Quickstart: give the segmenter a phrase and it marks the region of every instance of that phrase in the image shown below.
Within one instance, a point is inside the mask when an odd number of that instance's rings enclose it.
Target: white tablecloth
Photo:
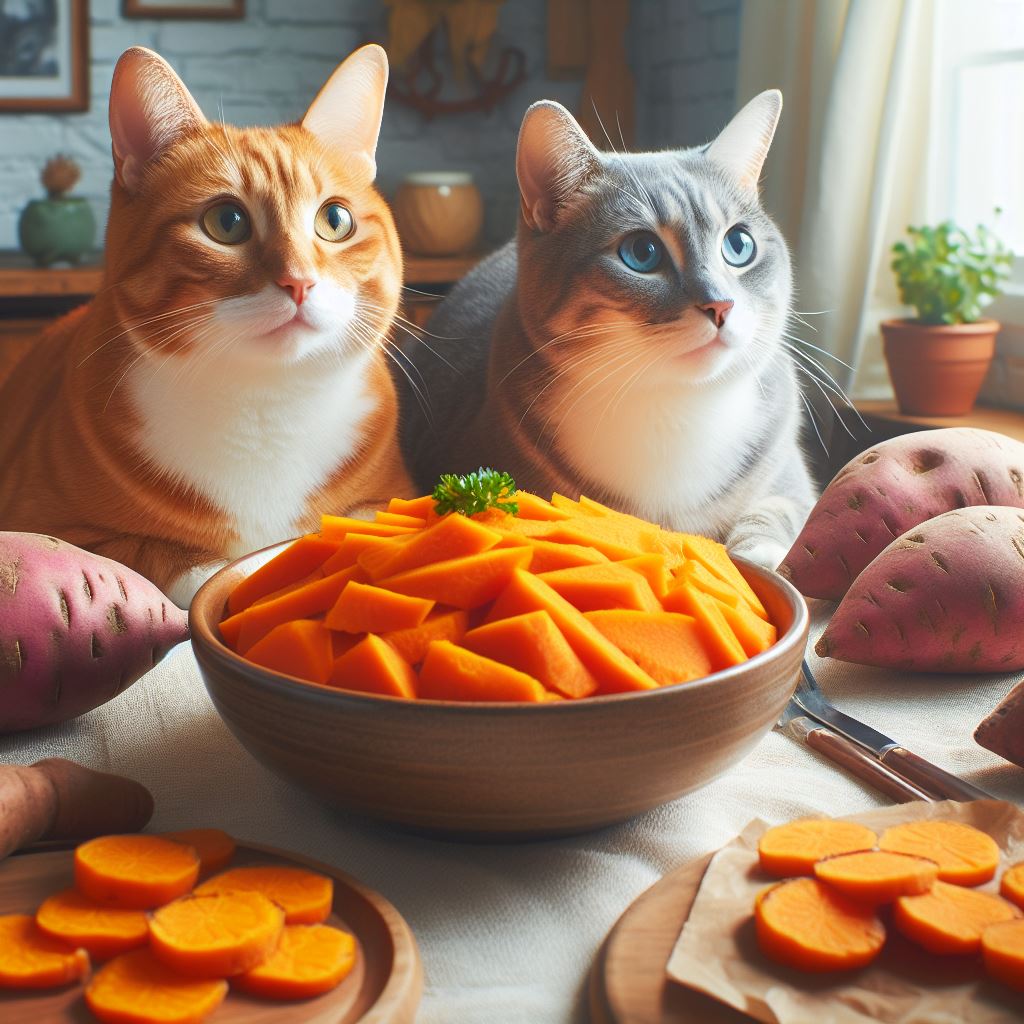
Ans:
[[[60,756],[139,779],[157,798],[152,830],[216,825],[242,838],[275,844],[334,864],[386,895],[406,918],[418,938],[427,978],[419,1024],[561,1024],[586,1020],[586,980],[594,953],[620,914],[643,891],[669,870],[726,842],[756,815],[773,823],[811,812],[847,814],[888,801],[786,736],[771,732],[746,760],[708,787],[620,826],[566,840],[500,846],[447,843],[416,837],[327,809],[261,767],[225,729],[207,695],[189,646],[183,645],[115,701],[75,721],[41,731],[0,738],[0,762],[25,763],[47,756]],[[916,677],[811,659],[823,687],[841,707],[888,733],[914,750],[1003,799],[1024,800],[1024,771],[977,747],[971,736],[974,727],[1020,677]]]

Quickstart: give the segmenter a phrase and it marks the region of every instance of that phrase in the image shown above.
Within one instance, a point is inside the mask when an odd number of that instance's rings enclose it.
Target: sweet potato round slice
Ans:
[[[924,858],[890,851],[869,850],[826,857],[814,864],[814,875],[846,896],[859,901],[875,904],[889,903],[902,896],[919,894],[930,890],[938,875],[938,864]]]
[[[251,891],[263,894],[284,909],[287,924],[320,924],[329,915],[333,901],[333,881],[329,877],[299,868],[276,865],[258,865],[234,868],[206,881],[195,890],[197,894],[218,892]]]
[[[81,979],[88,972],[89,960],[87,952],[45,934],[38,928],[30,915],[13,914],[0,916],[0,988],[35,989],[63,986]]]
[[[92,958],[107,959],[146,944],[149,934],[148,921],[144,912],[99,905],[73,889],[67,889],[48,897],[38,908],[35,919],[39,930],[52,938],[86,950]]]
[[[859,824],[831,819],[804,819],[786,823],[769,829],[762,835],[758,845],[759,860],[763,870],[777,877],[814,874],[814,863],[826,857],[870,849],[876,845],[877,837],[873,831]]]
[[[283,909],[259,892],[233,891],[187,895],[162,907],[152,914],[150,922],[150,946],[158,959],[173,970],[192,977],[224,978],[247,971],[266,959],[276,948],[285,924],[285,915]]]
[[[1013,865],[1004,872],[1000,884],[1000,892],[1002,896],[1015,904],[1019,907],[1024,908],[1024,861]]]
[[[108,835],[81,844],[75,849],[74,864],[75,886],[83,895],[100,904],[140,910],[150,909],[168,902],[189,891],[198,877],[200,862],[195,850],[185,845],[152,835]]]
[[[882,849],[924,857],[935,861],[939,867],[938,878],[942,881],[965,886],[979,885],[993,878],[999,862],[999,848],[990,836],[971,826],[957,822],[938,820],[920,820],[891,827],[883,833],[878,845]]]
[[[200,875],[204,876],[223,869],[232,859],[236,850],[235,840],[224,831],[216,828],[197,828],[163,833],[161,837],[190,846],[196,851],[200,861]]]
[[[765,956],[778,963],[801,970],[815,973],[860,968],[870,963],[880,951],[885,941],[885,928],[870,905],[851,900],[816,879],[798,878],[777,884],[759,896],[755,904],[755,920],[758,943]]]
[[[341,982],[350,972],[356,960],[357,946],[352,934],[324,925],[290,925],[285,928],[276,951],[261,964],[233,979],[239,989],[265,998],[286,1000],[309,998],[327,992]]]
[[[1019,917],[1021,912],[1012,904],[998,896],[937,880],[929,892],[920,895],[902,897],[895,902],[893,912],[893,923],[901,933],[931,953],[942,955],[964,955],[976,953],[980,949],[982,934],[989,925]]]
[[[182,976],[159,961],[150,949],[140,949],[117,957],[104,966],[93,978],[85,991],[86,1004],[99,1020],[113,1024],[198,1024],[208,1016],[222,1003],[228,992],[228,983],[222,979],[196,979]]]
[[[982,932],[982,953],[986,971],[992,977],[1016,989],[1024,991],[1024,919],[1015,919],[996,923],[989,926]]]

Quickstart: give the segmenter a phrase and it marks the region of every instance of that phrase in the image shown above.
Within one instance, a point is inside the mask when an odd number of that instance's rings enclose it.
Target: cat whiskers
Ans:
[[[842,387],[820,362],[786,339],[794,337],[784,333],[780,342],[784,349],[802,359],[824,376],[828,381],[820,380],[819,387],[823,384],[852,410],[865,430],[870,430],[867,425],[849,397]],[[803,369],[818,383],[819,377],[798,363],[793,364]],[[836,412],[845,428],[845,420]],[[854,435],[846,428],[851,437]],[[798,337],[792,340],[799,341]]]
[[[649,205],[644,212],[652,215],[655,209],[653,200],[635,172],[629,167],[627,161],[622,161],[626,173],[632,180]],[[618,152],[608,132],[595,102],[592,97],[591,103],[601,129],[613,153],[624,156],[626,147],[623,139],[623,154]],[[616,110],[616,120],[619,127],[620,137],[622,136],[621,124],[618,120],[618,114]],[[635,199],[643,209],[643,204],[637,196],[630,196]]]
[[[425,336],[444,341],[461,341],[466,339],[458,337],[438,335],[428,331],[400,314],[396,313],[393,316],[393,326],[406,334],[416,343],[421,345],[432,355],[438,359],[455,372],[458,372],[456,367],[427,342],[425,340]],[[361,298],[359,303],[367,309],[386,316],[391,315],[390,311],[370,301]]]

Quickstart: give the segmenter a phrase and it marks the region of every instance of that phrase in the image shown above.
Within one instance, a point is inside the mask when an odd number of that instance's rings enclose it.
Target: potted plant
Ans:
[[[1002,292],[1002,284],[1009,276],[1013,253],[987,228],[980,224],[973,236],[947,219],[934,227],[908,227],[908,239],[894,244],[892,268],[896,276],[902,301],[916,309],[917,317],[882,322],[885,356],[901,413],[935,416],[963,415],[971,410],[994,354],[999,322],[982,318],[982,308]]]
[[[67,156],[58,155],[46,163],[41,178],[48,198],[31,200],[21,213],[18,226],[19,238],[22,248],[40,266],[48,266],[59,261],[67,261],[73,264],[79,263],[83,255],[92,248],[96,227],[91,207],[85,198],[67,195],[79,179],[81,173],[77,164]]]

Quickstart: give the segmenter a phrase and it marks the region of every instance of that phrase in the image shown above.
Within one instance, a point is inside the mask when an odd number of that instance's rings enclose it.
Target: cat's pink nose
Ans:
[[[704,303],[698,303],[698,308],[710,318],[717,328],[721,328],[725,322],[728,315],[734,305],[733,300],[724,300]]]
[[[288,292],[295,303],[300,306],[306,299],[309,293],[317,282],[309,277],[287,274],[277,280],[277,284]]]

